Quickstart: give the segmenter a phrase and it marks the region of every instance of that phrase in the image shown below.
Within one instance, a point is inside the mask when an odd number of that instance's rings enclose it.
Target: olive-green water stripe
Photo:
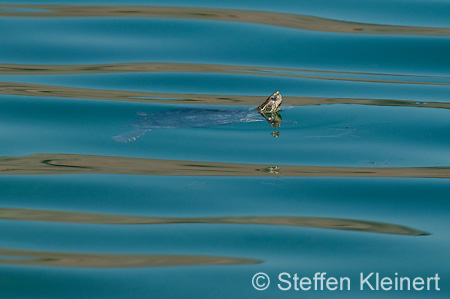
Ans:
[[[39,65],[29,64],[25,65],[17,64],[0,64],[0,75],[52,75],[110,73],[131,73],[144,72],[148,73],[161,72],[192,73],[222,73],[280,77],[286,77],[310,79],[375,83],[398,84],[429,85],[436,85],[449,86],[450,82],[439,82],[436,80],[450,80],[450,77],[436,76],[419,76],[396,74],[361,73],[355,72],[335,71],[300,69],[248,66],[188,63],[138,62],[140,63],[125,63],[103,64],[79,65]],[[434,80],[436,81],[420,81],[420,79]],[[396,80],[386,79],[386,77],[396,78]]]
[[[65,17],[91,17],[162,18],[205,20],[251,23],[306,30],[339,33],[370,34],[395,35],[416,35],[439,36],[450,36],[450,28],[446,28],[411,26],[400,26],[362,23],[336,20],[305,15],[275,12],[212,8],[190,7],[137,6],[119,6],[105,5],[101,6],[87,5],[38,5],[16,4],[1,4],[0,16],[7,17],[32,17],[37,18],[56,17],[60,18]]]
[[[261,260],[244,258],[207,256],[197,255],[139,254],[120,254],[98,253],[82,253],[60,252],[36,251],[5,248],[0,248],[0,264],[10,264],[36,266],[67,267],[86,268],[120,268],[153,267],[183,266],[206,265],[232,265],[255,264],[261,263]]]
[[[371,177],[426,178],[450,178],[450,167],[349,167],[284,165],[252,164],[172,160],[88,155],[66,154],[34,154],[29,156],[5,157],[0,157],[0,175],[42,175],[65,174],[120,174],[143,175],[178,176],[223,176],[274,177]]]
[[[238,105],[257,106],[267,98],[267,94],[256,96],[234,95],[183,94],[161,93],[114,90],[95,89],[68,87],[27,83],[7,82],[0,82],[0,94],[8,95],[27,96],[84,99],[111,100],[141,102],[171,104],[191,104],[214,105]],[[338,104],[354,104],[365,105],[388,106],[437,108],[450,109],[450,103],[442,102],[428,102],[425,98],[423,102],[402,100],[380,99],[344,98],[302,97],[284,96],[284,103],[289,105],[300,106]]]
[[[407,227],[394,224],[370,221],[346,219],[314,217],[278,216],[258,216],[236,217],[209,217],[189,218],[157,217],[103,214],[79,212],[57,211],[28,209],[6,208],[0,208],[0,219],[6,220],[25,221],[41,221],[59,223],[98,224],[139,225],[164,224],[229,224],[291,226],[343,230],[406,235],[427,235],[428,233]]]

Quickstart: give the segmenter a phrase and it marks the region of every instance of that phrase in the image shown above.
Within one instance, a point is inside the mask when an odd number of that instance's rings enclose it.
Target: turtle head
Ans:
[[[276,92],[269,96],[264,103],[257,107],[258,112],[269,122],[272,127],[276,128],[280,127],[281,119],[280,110],[280,106],[282,102],[282,97],[279,91],[276,91]]]
[[[280,106],[282,102],[282,97],[279,91],[276,91],[266,99],[266,101],[259,106],[257,108],[260,113],[274,113],[280,110]]]

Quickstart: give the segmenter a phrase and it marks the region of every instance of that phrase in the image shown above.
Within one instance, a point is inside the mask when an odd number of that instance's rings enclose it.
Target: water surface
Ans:
[[[228,298],[232,297],[389,298],[448,298],[450,273],[446,263],[449,249],[450,139],[450,20],[450,4],[445,1],[290,1],[180,1],[88,1],[72,3],[61,1],[1,1],[0,6],[0,26],[3,30],[0,57],[0,227],[1,294],[8,298]],[[272,127],[262,116],[255,123],[233,119],[223,126],[208,125],[192,128],[174,120],[173,129],[152,129],[129,143],[118,143],[112,138],[129,130],[144,113],[157,120],[171,111],[203,110],[250,111],[278,89],[283,96],[280,128]],[[440,291],[359,291],[359,273],[379,272],[383,276],[429,277],[439,273]],[[353,281],[351,291],[280,291],[277,286],[277,275],[282,272],[311,277],[317,272],[327,272],[327,276],[347,276]],[[264,291],[256,291],[251,278],[260,271],[269,274],[272,284]]]

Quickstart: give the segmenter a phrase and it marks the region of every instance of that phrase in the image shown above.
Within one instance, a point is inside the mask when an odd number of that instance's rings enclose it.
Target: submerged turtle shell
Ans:
[[[281,95],[277,92],[269,97],[261,106],[247,110],[237,109],[208,109],[190,108],[176,109],[154,113],[152,114],[138,113],[139,117],[129,125],[137,129],[112,137],[116,142],[133,142],[139,137],[153,129],[167,129],[214,126],[235,123],[243,123],[261,121],[265,119],[270,122],[273,127],[279,127],[279,122],[282,120],[278,110],[281,103]],[[262,106],[269,107],[266,114],[265,108],[261,109]]]

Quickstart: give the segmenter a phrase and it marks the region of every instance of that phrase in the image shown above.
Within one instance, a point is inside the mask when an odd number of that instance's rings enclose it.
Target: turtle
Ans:
[[[116,142],[125,143],[133,142],[140,137],[153,129],[165,129],[186,128],[205,127],[222,125],[234,123],[243,123],[261,121],[267,120],[274,129],[280,127],[281,118],[280,111],[280,106],[282,102],[282,97],[279,91],[276,91],[267,98],[262,104],[255,108],[247,109],[217,109],[195,108],[182,108],[164,111],[151,114],[143,113],[138,113],[139,118],[129,124],[129,126],[137,128],[133,130],[113,137]],[[279,132],[275,131],[271,134],[278,138]]]

